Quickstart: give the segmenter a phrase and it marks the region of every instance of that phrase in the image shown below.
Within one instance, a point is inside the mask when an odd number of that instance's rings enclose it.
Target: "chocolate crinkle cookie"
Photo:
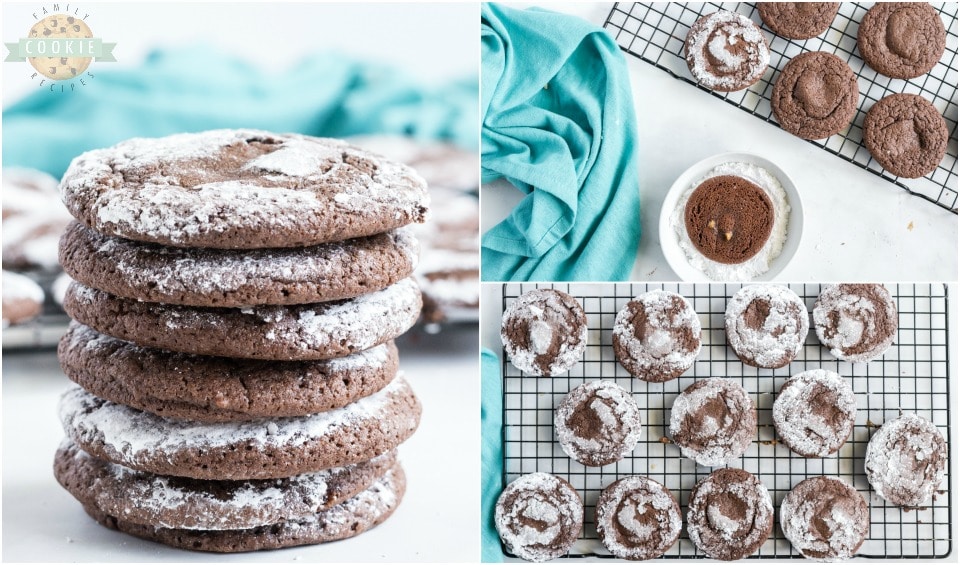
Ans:
[[[887,422],[870,439],[866,451],[864,464],[868,480],[878,495],[897,506],[918,507],[929,501],[945,476],[947,461],[947,444],[942,433],[936,425],[917,414],[907,413]]]
[[[807,39],[815,37],[826,31],[837,15],[841,3],[815,2],[758,2],[757,9],[764,24],[778,35],[791,39]]]
[[[715,471],[709,476],[697,483],[690,493],[687,518],[689,535],[692,542],[710,558],[728,561],[737,560],[755,553],[767,539],[773,527],[774,510],[769,493],[757,477],[741,469],[727,468]]]
[[[612,335],[612,342],[616,358],[629,373],[647,382],[662,382],[674,379],[692,367],[699,354],[701,346],[701,325],[697,313],[685,298],[673,292],[661,290],[651,290],[629,301],[618,313],[615,319]]]
[[[817,335],[821,343],[830,349],[832,355],[841,360],[860,363],[866,363],[882,356],[893,343],[898,327],[898,316],[895,302],[887,289],[879,284],[840,284],[824,286],[813,310],[813,319]]]
[[[799,483],[788,494],[780,506],[780,521],[782,530],[795,549],[805,557],[822,561],[848,559],[856,553],[869,533],[870,525],[869,509],[862,495],[852,486],[834,478],[823,476],[809,478]]]
[[[160,527],[132,522],[124,516],[113,516],[92,504],[84,505],[84,511],[101,525],[144,539],[161,543],[175,548],[218,553],[232,553],[256,551],[323,543],[354,537],[380,524],[392,515],[403,499],[406,489],[406,475],[398,462],[367,489],[337,505],[302,518],[248,528],[216,530]]]
[[[572,458],[587,466],[603,466],[620,460],[633,450],[640,438],[641,432],[641,422],[640,411],[630,392],[610,381],[591,381],[578,386],[566,396],[557,408],[555,415],[555,430],[562,449]]]
[[[93,506],[110,516],[122,516],[125,521],[146,526],[200,530],[239,530],[287,521],[306,519],[340,504],[364,491],[396,465],[396,451],[391,451],[367,461],[286,478],[242,481],[214,480],[200,480],[142,472],[95,458],[81,450],[68,439],[64,439],[55,457],[54,473],[59,483],[85,506]]]
[[[787,287],[774,285],[754,285],[743,287],[735,293],[728,303],[725,314],[725,329],[728,343],[740,360],[749,365],[762,368],[778,368],[788,365],[801,350],[809,330],[809,321],[806,307],[801,299]]]
[[[767,70],[770,59],[770,52],[766,41],[758,26],[745,16],[729,11],[721,10],[701,17],[691,26],[685,40],[684,51],[688,68],[698,84],[721,93],[745,89],[758,81]]]
[[[842,131],[850,124],[856,114],[859,98],[859,93],[856,75],[847,63],[834,54],[818,51],[799,54],[791,59],[783,69],[775,82],[771,97],[771,107],[782,129],[804,139],[823,139]]]
[[[506,353],[515,367],[528,374],[539,376],[557,375],[570,369],[579,361],[586,345],[588,327],[585,313],[575,298],[561,291],[550,289],[537,289],[523,294],[507,306],[502,318],[501,337]]]
[[[40,315],[45,295],[43,289],[33,279],[18,273],[2,270],[2,324],[4,328],[9,326],[26,322],[35,318]]]
[[[93,150],[74,158],[59,187],[64,204],[77,220],[102,234],[181,247],[248,249],[279,247],[300,247],[381,233],[407,224],[425,222],[429,199],[426,183],[413,169],[338,140],[252,130],[215,130],[156,138],[132,138],[109,148]]]
[[[508,485],[500,495],[495,508],[495,526],[501,539],[509,552],[525,560],[537,562],[549,561],[567,553],[579,536],[583,526],[583,503],[574,488],[564,480],[552,474],[537,472],[522,476]]]
[[[824,457],[836,452],[846,441],[852,431],[857,412],[856,397],[848,381],[836,373],[820,369],[814,369],[794,375],[783,384],[773,406],[772,415],[779,439],[793,451],[805,457]]]
[[[857,44],[863,60],[876,71],[892,78],[907,79],[918,77],[928,72],[937,64],[944,52],[946,44],[946,30],[938,12],[928,2],[878,2],[863,16],[858,29]]]
[[[726,265],[743,263],[759,253],[770,238],[775,220],[774,204],[763,188],[745,178],[734,175],[719,175],[705,179],[690,196],[685,206],[684,217],[687,234],[697,250],[709,259]]]
[[[598,536],[606,548],[618,558],[633,560],[645,560],[660,557],[676,543],[681,532],[682,520],[680,508],[669,489],[652,479],[641,476],[629,476],[616,481],[603,490],[596,505],[596,523]]]
[[[898,176],[908,178],[918,178],[933,172],[944,158],[949,141],[949,131],[945,119],[932,103],[917,94],[893,94],[885,97],[871,107],[865,116],[863,126],[864,142],[871,155],[888,171]]]
[[[697,464],[709,467],[721,465],[743,454],[749,446],[756,434],[757,420],[756,408],[745,389],[739,384],[729,379],[721,378],[705,378],[697,381],[688,387],[675,399],[671,409],[670,434],[684,456],[694,460]]]

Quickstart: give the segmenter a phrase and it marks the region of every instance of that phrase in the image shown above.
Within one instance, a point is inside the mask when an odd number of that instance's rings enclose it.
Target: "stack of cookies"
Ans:
[[[253,131],[222,130],[156,139],[134,139],[75,158],[60,185],[64,203],[76,219],[61,239],[60,261],[73,280],[63,304],[74,321],[58,348],[62,368],[77,385],[63,394],[59,414],[67,436],[54,460],[57,479],[101,525],[177,547],[204,551],[237,552],[319,543],[354,536],[388,519],[404,495],[405,477],[394,450],[418,428],[420,403],[398,369],[398,353],[392,340],[415,324],[421,309],[421,293],[412,278],[419,247],[405,225],[424,221],[428,202],[425,182],[413,170],[336,140]]]

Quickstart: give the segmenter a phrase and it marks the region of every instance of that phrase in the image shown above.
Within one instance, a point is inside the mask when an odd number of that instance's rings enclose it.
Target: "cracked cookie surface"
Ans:
[[[251,130],[215,130],[157,138],[134,138],[105,149],[89,151],[74,159],[61,181],[61,198],[78,221],[104,234],[173,246],[242,249],[305,246],[380,233],[425,219],[429,200],[425,181],[412,169],[338,140]]]

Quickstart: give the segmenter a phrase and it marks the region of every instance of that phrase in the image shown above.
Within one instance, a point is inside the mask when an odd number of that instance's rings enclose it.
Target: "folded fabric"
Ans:
[[[499,537],[494,524],[494,507],[503,488],[502,403],[502,386],[499,360],[491,350],[485,348],[481,349],[481,378],[482,382],[481,417],[482,472],[481,477],[481,550],[483,562],[501,562],[504,558]]]
[[[473,77],[428,89],[394,67],[354,60],[337,52],[313,55],[281,74],[268,73],[233,56],[210,49],[196,47],[152,52],[136,69],[99,69],[89,84],[70,93],[54,96],[42,88],[3,111],[3,166],[23,166],[42,170],[61,177],[72,158],[87,150],[107,146],[132,137],[148,137],[221,128],[245,127],[337,137],[368,133],[402,134],[423,139],[452,141],[467,148],[477,147],[477,79]]]
[[[537,9],[519,10],[485,2],[481,14],[481,110],[483,117],[481,133],[482,173],[484,182],[504,177],[526,195],[509,217],[482,236],[482,277],[486,280],[625,280],[631,271],[640,238],[640,222],[636,122],[626,63],[615,42],[603,30],[576,17]]]

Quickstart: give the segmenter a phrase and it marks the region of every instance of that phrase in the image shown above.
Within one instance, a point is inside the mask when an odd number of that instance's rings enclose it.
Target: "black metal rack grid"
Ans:
[[[807,40],[790,40],[776,35],[762,25],[754,3],[734,3],[616,3],[603,26],[615,37],[622,50],[668,73],[769,123],[777,125],[769,102],[775,80],[788,61],[802,52],[823,51],[833,53],[848,63],[858,78],[860,98],[857,114],[848,129],[823,140],[809,141],[830,153],[879,176],[912,194],[957,214],[958,201],[957,182],[957,95],[958,71],[957,2],[932,3],[940,14],[947,31],[946,50],[939,63],[927,74],[911,80],[893,79],[877,73],[860,59],[856,41],[859,22],[872,4],[843,2],[829,30],[817,37]],[[862,139],[863,117],[876,101],[891,93],[915,93],[932,102],[945,118],[950,135],[947,153],[935,171],[918,179],[900,178],[884,170],[870,155]],[[760,81],[747,89],[729,93],[716,92],[698,85],[685,64],[683,45],[690,26],[700,17],[720,9],[742,13],[760,26],[770,45],[771,65]]]
[[[43,288],[45,296],[40,315],[31,320],[2,329],[2,346],[4,351],[39,349],[51,349],[56,347],[60,338],[66,331],[70,320],[60,305],[53,298],[52,286],[56,278],[56,274],[48,273],[20,273],[31,278]]]
[[[690,488],[713,471],[681,456],[668,437],[668,411],[676,396],[697,378],[730,377],[741,382],[758,406],[758,437],[744,455],[730,464],[756,474],[770,491],[776,510],[791,488],[806,477],[820,475],[835,476],[855,486],[868,502],[871,518],[870,535],[859,551],[858,557],[934,559],[951,553],[952,499],[949,474],[928,508],[904,511],[873,494],[863,470],[863,458],[870,435],[878,425],[904,411],[914,411],[936,423],[950,443],[950,411],[948,297],[944,285],[924,284],[889,287],[898,304],[899,328],[895,345],[880,359],[864,365],[837,361],[818,341],[812,327],[802,351],[789,366],[774,370],[753,368],[742,364],[726,345],[724,316],[727,300],[741,285],[737,284],[504,284],[503,309],[525,291],[546,287],[568,292],[583,305],[588,321],[588,343],[581,362],[563,375],[538,378],[524,375],[503,356],[504,486],[526,472],[551,472],[569,481],[585,499],[585,529],[568,557],[612,557],[596,537],[594,507],[601,489],[619,478],[634,474],[645,475],[667,486],[678,498],[685,518]],[[694,367],[680,378],[663,384],[646,383],[629,375],[615,359],[612,347],[612,327],[617,312],[633,297],[655,287],[677,292],[691,301],[702,322],[702,350]],[[837,454],[823,459],[805,459],[776,443],[771,411],[776,392],[789,376],[815,367],[831,370],[850,378],[859,403],[854,432]],[[631,455],[617,463],[598,468],[586,467],[568,457],[556,442],[553,427],[554,409],[569,391],[587,380],[610,379],[632,392],[641,409],[645,433]],[[780,529],[778,510],[772,534],[753,558],[800,558]],[[704,558],[689,539],[685,527],[679,541],[665,554],[664,558]],[[821,288],[818,284],[790,285],[811,311]]]

